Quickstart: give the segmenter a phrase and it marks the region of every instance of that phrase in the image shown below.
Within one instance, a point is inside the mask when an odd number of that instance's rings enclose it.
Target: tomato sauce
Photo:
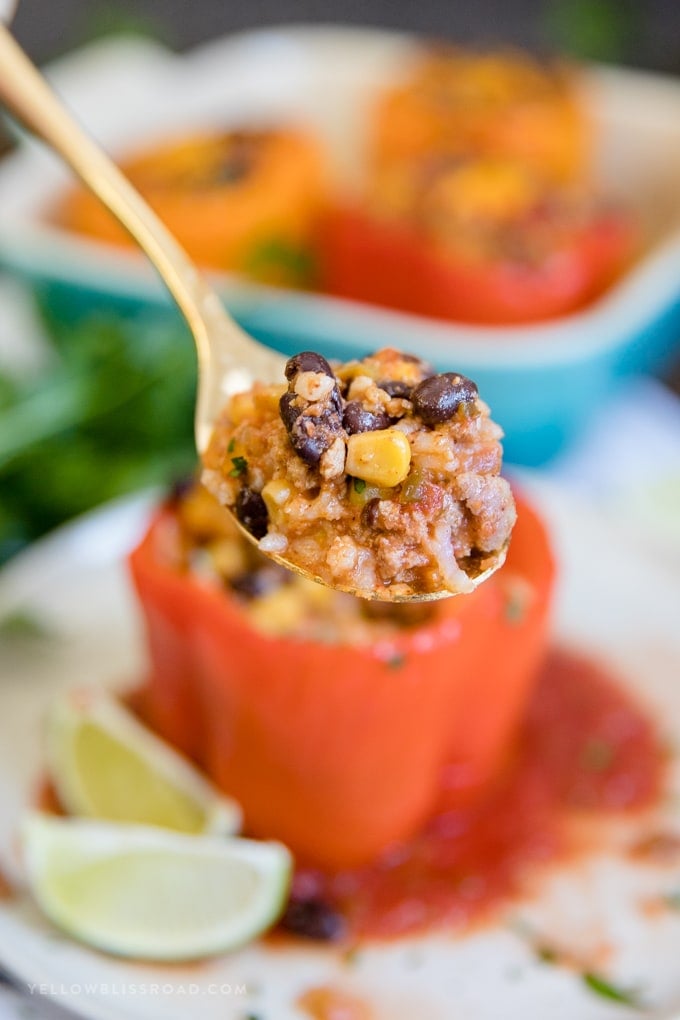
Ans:
[[[522,889],[536,867],[576,849],[568,823],[578,811],[596,819],[602,815],[648,807],[661,792],[665,758],[653,722],[603,667],[575,653],[555,649],[548,657],[517,741],[511,764],[483,802],[461,806],[443,778],[438,807],[426,828],[412,841],[395,846],[369,867],[333,873],[304,868],[297,871],[293,887],[293,907],[311,903],[324,904],[341,918],[343,933],[350,937],[390,937],[441,927],[464,928]]]
[[[311,988],[300,996],[296,1003],[297,1007],[312,1020],[372,1020],[374,1014],[368,1004],[355,996],[329,986],[321,986]]]

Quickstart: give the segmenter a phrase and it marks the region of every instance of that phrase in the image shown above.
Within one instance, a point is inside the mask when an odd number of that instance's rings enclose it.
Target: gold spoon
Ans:
[[[195,419],[195,439],[199,455],[205,451],[219,414],[230,394],[248,389],[256,379],[266,383],[278,383],[283,380],[285,359],[248,336],[227,313],[220,299],[169,231],[112,161],[76,122],[6,28],[0,23],[0,100],[21,122],[54,150],[129,232],[153,264],[185,318],[196,344],[198,360],[198,388]],[[377,592],[333,585],[343,591],[365,598],[380,598],[384,601],[428,601],[451,596],[454,592],[446,590],[408,595],[389,595],[389,589]],[[303,576],[328,586],[327,582],[275,553],[266,553],[275,562]],[[502,552],[493,565],[471,580],[475,587],[493,573],[505,558]],[[234,518],[242,534],[252,543],[257,544],[256,539]]]

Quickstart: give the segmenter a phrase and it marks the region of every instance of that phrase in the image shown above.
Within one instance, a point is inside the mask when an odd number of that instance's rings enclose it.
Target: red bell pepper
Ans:
[[[576,232],[571,239],[538,265],[499,260],[469,261],[438,248],[411,226],[378,219],[356,208],[339,208],[327,213],[319,239],[321,288],[331,294],[430,317],[477,324],[508,325],[546,320],[578,310],[600,295],[615,280],[629,262],[633,251],[633,232],[629,223],[616,213],[604,213]]]
[[[266,636],[256,630],[237,600],[215,585],[177,570],[166,550],[173,530],[172,509],[161,510],[129,562],[147,625],[151,665],[143,703],[148,720],[162,735],[195,757],[220,786],[242,803],[249,833],[282,839],[302,860],[330,868],[366,863],[393,841],[407,838],[423,823],[437,798],[444,766],[453,756],[475,786],[487,780],[499,763],[524,706],[545,644],[552,562],[544,531],[538,518],[520,500],[520,514],[507,565],[472,595],[438,602],[428,623],[366,648]],[[521,620],[508,615],[509,581],[531,593]]]
[[[519,514],[506,563],[483,587],[487,598],[465,616],[466,644],[470,657],[468,661],[469,676],[464,697],[465,712],[451,712],[452,731],[443,784],[443,792],[449,804],[477,796],[493,781],[513,747],[513,739],[546,651],[548,615],[555,573],[548,535],[538,516],[528,503],[515,494]]]

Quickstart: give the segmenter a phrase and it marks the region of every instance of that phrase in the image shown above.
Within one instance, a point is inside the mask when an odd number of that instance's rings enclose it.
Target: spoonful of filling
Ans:
[[[502,434],[470,378],[451,372],[439,374],[419,358],[386,348],[360,360],[332,366],[321,354],[306,351],[289,359],[285,367],[286,386],[256,386],[229,399],[204,455],[203,482],[223,504],[232,508],[243,527],[257,540],[260,550],[326,584],[366,598],[394,601],[433,599],[472,590],[503,563],[516,516],[510,485],[500,475]]]

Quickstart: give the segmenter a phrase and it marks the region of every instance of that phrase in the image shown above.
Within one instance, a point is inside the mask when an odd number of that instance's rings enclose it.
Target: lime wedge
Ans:
[[[194,959],[225,952],[247,943],[272,925],[282,911],[290,882],[291,856],[282,844],[209,836],[189,836],[151,827],[120,825],[81,819],[67,819],[35,812],[28,814],[22,825],[22,844],[29,883],[39,906],[53,923],[78,940],[106,952],[142,960],[171,961]]]
[[[191,834],[210,832],[232,834],[239,831],[241,814],[238,804],[217,792],[188,761],[152,733],[110,695],[97,690],[79,689],[69,692],[54,705],[48,720],[47,747],[48,767],[60,801],[70,814],[113,821],[157,826]]]

